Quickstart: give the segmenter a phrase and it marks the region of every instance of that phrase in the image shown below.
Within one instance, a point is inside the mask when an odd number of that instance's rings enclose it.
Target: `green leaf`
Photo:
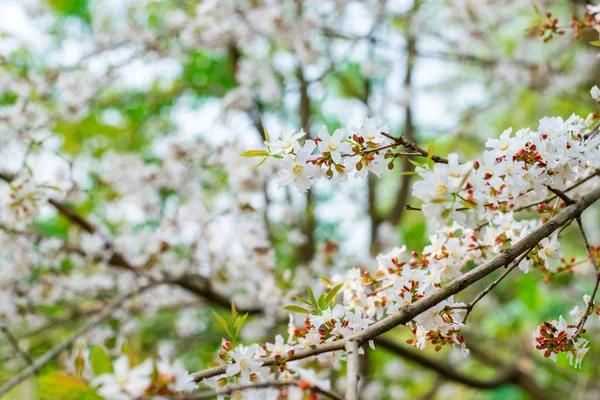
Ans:
[[[592,45],[598,47],[600,47],[600,40],[596,41],[593,41],[589,43]]]
[[[233,338],[234,337],[231,333],[229,329],[228,324],[223,317],[218,314],[217,312],[213,311],[214,316],[217,321],[224,329],[229,336]]]
[[[231,311],[232,319],[234,319],[235,320],[237,316],[237,311],[235,305],[232,300],[231,307]]]
[[[431,202],[429,203],[436,204],[440,204],[445,203],[449,200],[445,199],[434,199],[429,201]]]
[[[469,177],[473,170],[473,168],[471,168],[468,172],[463,178],[460,183],[459,188],[460,189],[465,185]]]
[[[239,332],[245,322],[246,319],[248,315],[247,312],[245,315],[241,316],[234,321],[233,325],[235,329]]]
[[[344,283],[340,283],[331,289],[327,295],[326,299],[327,303],[327,304],[331,304],[332,302],[335,298],[340,289],[343,287]]]
[[[431,141],[428,148],[427,163],[431,170],[431,168],[433,168],[434,163],[432,159],[432,158],[434,154],[434,141]]]
[[[324,282],[327,287],[331,287],[333,286],[330,280],[325,276],[320,276],[320,279]]]
[[[93,370],[96,375],[100,375],[104,373],[109,373],[113,372],[112,365],[110,358],[106,352],[103,346],[96,345],[91,348],[89,359]]]
[[[443,211],[441,215],[442,218],[448,218],[448,217],[452,211],[452,209],[447,209]]]
[[[471,209],[476,208],[476,205],[468,201],[462,200],[461,199],[460,203],[463,207]]]
[[[60,192],[62,190],[59,187],[51,185],[47,185],[43,184],[38,186],[40,187],[56,191]]]
[[[320,309],[325,309],[327,305],[326,300],[326,295],[327,294],[323,293],[319,296],[318,303]]]
[[[290,306],[285,306],[283,309],[287,311],[295,312],[300,313],[311,314],[310,310],[308,310],[302,307],[294,305],[288,305]]]
[[[409,162],[416,167],[423,167],[423,164],[421,164],[411,159],[408,159]]]
[[[307,305],[312,307],[313,306],[310,301],[309,301],[298,296],[294,296],[295,299]]]
[[[268,132],[266,128],[264,130],[264,134],[265,140],[266,142],[270,142],[270,140]]]
[[[103,398],[95,394],[95,390],[89,387],[87,383],[83,380],[74,376],[61,373],[50,373],[39,378],[38,398],[52,400],[99,400]]]
[[[311,304],[315,310],[320,310],[318,303],[311,288],[312,287],[308,287],[308,294]]]
[[[268,154],[270,153],[266,150],[248,150],[248,151],[241,153],[240,156],[245,157],[262,157],[270,155]]]

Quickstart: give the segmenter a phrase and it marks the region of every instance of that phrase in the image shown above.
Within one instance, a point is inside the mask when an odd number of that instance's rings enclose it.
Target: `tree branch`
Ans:
[[[574,200],[572,199],[562,191],[558,189],[556,189],[550,186],[546,185],[549,191],[550,190],[552,192],[562,200],[568,205],[574,203]]]
[[[503,279],[525,259],[533,247],[522,254],[517,260],[513,261],[511,265],[495,280],[482,291],[469,303],[465,306],[449,307],[452,308],[461,308],[466,309],[466,313],[464,317],[462,322],[466,323],[468,317],[472,311],[474,307],[479,301],[496,287]]]
[[[386,133],[380,133],[386,137],[394,141],[403,147],[408,148],[420,154],[424,157],[428,157],[428,152],[417,145],[417,143],[412,140],[408,140],[402,137],[395,137]],[[448,164],[448,159],[436,155],[432,155],[431,158],[434,162],[439,163]]]
[[[493,259],[456,278],[435,292],[413,303],[403,307],[396,313],[377,322],[365,329],[347,338],[299,350],[289,357],[290,361],[309,357],[324,353],[343,350],[347,341],[352,340],[362,344],[381,335],[397,326],[408,323],[420,314],[489,275],[493,272],[517,259],[522,254],[550,235],[570,220],[578,216],[600,198],[600,186],[588,193],[573,204],[564,208],[560,213],[546,223],[537,228],[509,248],[504,249]],[[206,378],[225,373],[227,366],[220,366],[194,373],[193,378],[198,382]],[[266,366],[275,364],[280,361],[272,357],[268,357],[260,360]]]

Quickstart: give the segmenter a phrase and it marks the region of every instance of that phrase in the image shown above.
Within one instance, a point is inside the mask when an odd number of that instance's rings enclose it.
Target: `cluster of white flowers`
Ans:
[[[367,40],[360,35],[333,32],[331,26],[350,26],[331,16],[346,13],[347,0],[304,1],[304,15],[297,15],[295,1],[240,2],[211,0],[201,2],[195,10],[180,8],[164,13],[164,20],[138,17],[134,4],[118,10],[100,6],[91,13],[91,33],[81,32],[81,60],[72,64],[52,50],[48,69],[26,68],[17,74],[0,70],[0,86],[7,101],[0,106],[0,172],[14,171],[16,178],[0,185],[0,325],[39,327],[49,319],[34,307],[81,303],[80,299],[107,293],[130,291],[148,279],[199,279],[218,295],[262,309],[273,322],[294,293],[302,291],[312,279],[299,268],[280,277],[275,267],[275,254],[266,225],[264,192],[273,170],[278,172],[280,186],[292,185],[305,192],[321,178],[337,181],[381,174],[399,158],[416,156],[412,150],[400,151],[401,145],[390,134],[390,128],[368,117],[361,126],[336,129],[321,128],[313,140],[303,131],[285,131],[280,137],[266,142],[268,149],[258,153],[269,162],[254,170],[252,160],[237,157],[238,147],[227,144],[224,149],[199,142],[155,139],[153,149],[133,156],[108,152],[98,158],[85,155],[73,160],[75,178],[57,186],[29,170],[30,148],[51,150],[44,142],[57,123],[75,124],[85,119],[122,77],[120,69],[137,60],[174,62],[181,71],[198,49],[229,50],[237,87],[226,94],[220,104],[224,109],[253,111],[261,105],[277,105],[285,98],[289,83],[296,85],[297,67],[311,66],[323,73],[338,62],[324,38],[333,37],[346,43]],[[424,163],[416,171],[422,179],[413,186],[413,196],[422,201],[421,209],[436,232],[420,254],[401,247],[379,256],[375,267],[356,268],[331,280],[341,285],[341,301],[307,312],[303,327],[290,320],[288,340],[278,335],[273,343],[234,346],[224,341],[220,359],[227,367],[226,373],[206,381],[213,387],[273,380],[302,382],[283,391],[274,388],[244,392],[248,398],[301,398],[314,387],[328,390],[331,384],[300,361],[284,361],[293,352],[348,337],[436,290],[474,264],[483,263],[557,213],[564,204],[538,204],[541,220],[520,220],[518,211],[547,198],[549,188],[562,191],[600,168],[599,135],[588,135],[591,121],[574,116],[565,121],[559,118],[543,118],[537,130],[505,131],[498,139],[487,140],[488,149],[478,161],[460,163],[458,155],[450,153],[447,164]],[[131,366],[128,356],[117,354],[110,373],[95,376],[89,365],[89,351],[79,351],[74,357],[83,359],[85,378],[107,399],[133,399],[159,388],[172,395],[195,387],[181,363],[163,359]],[[418,348],[451,344],[468,353],[460,330],[464,327],[465,305],[449,298],[409,322],[415,338],[409,341]],[[72,227],[54,237],[43,237],[30,227],[43,215],[49,199],[55,202],[65,198],[87,211],[89,202],[99,202],[85,216],[96,228],[93,233]],[[567,351],[578,365],[588,349],[586,340],[561,318],[537,329],[535,344],[545,356]],[[524,272],[536,267],[548,275],[568,266],[559,250],[558,234],[541,241],[519,265]],[[149,310],[189,301],[191,296],[170,287],[159,287],[139,296],[138,307]],[[203,329],[196,314],[183,313],[178,331],[183,335],[194,335]],[[123,343],[130,324],[119,333],[104,327],[93,331],[100,344],[107,335]],[[224,193],[209,169],[225,170],[232,193]],[[111,260],[117,255],[142,275],[111,268]],[[318,361],[329,363],[343,358],[343,352],[318,355]],[[310,269],[327,269],[323,254],[317,254]],[[278,366],[266,367],[260,360],[268,355],[282,360]],[[379,65],[362,64],[364,75],[371,77]],[[588,6],[588,13],[600,22],[600,7]],[[590,95],[600,103],[600,90],[594,85]],[[571,313],[581,321],[584,315],[578,308]],[[144,24],[145,19],[160,27],[155,31]],[[5,169],[7,160],[15,164]]]
[[[179,361],[170,362],[167,358],[163,358],[155,363],[150,358],[135,366],[131,366],[130,357],[124,354],[119,356],[112,362],[111,371],[95,375],[92,366],[93,361],[90,357],[90,352],[83,346],[78,344],[68,367],[87,381],[92,387],[96,387],[99,395],[108,400],[130,400],[139,398],[146,395],[153,399],[162,399],[168,396],[193,392],[197,386],[192,377]],[[158,374],[154,379],[153,376],[155,369]],[[151,395],[154,393],[160,393],[160,395]]]
[[[563,191],[572,183],[587,176],[600,166],[599,136],[585,138],[591,123],[575,115],[565,121],[559,117],[542,119],[537,130],[521,129],[512,137],[512,130],[507,130],[497,139],[489,139],[485,144],[490,150],[484,152],[481,160],[458,165],[456,156],[450,156],[448,164],[436,164],[432,168],[424,167],[416,170],[424,179],[414,185],[413,195],[423,201],[422,210],[432,223],[440,226],[445,224],[448,219],[452,219],[466,226],[477,226],[483,219],[493,224],[498,215],[537,199],[543,199],[548,194],[548,188]]]
[[[552,206],[544,202],[552,191],[562,194],[570,185],[595,173],[600,166],[600,138],[594,134],[591,122],[574,115],[566,121],[560,118],[544,118],[536,131],[521,129],[513,137],[511,129],[504,131],[499,139],[490,139],[480,161],[459,163],[457,154],[449,155],[447,163],[428,163],[416,169],[422,179],[413,185],[413,195],[423,201],[422,210],[437,232],[420,254],[416,252],[407,253],[405,246],[377,258],[378,266],[374,272],[358,269],[349,270],[345,278],[333,280],[343,284],[343,301],[335,307],[308,311],[304,329],[292,329],[289,343],[296,350],[348,336],[426,296],[457,276],[471,263],[477,265],[497,256],[502,249],[524,237],[543,222],[557,213],[566,204],[559,197]],[[333,178],[332,167],[340,177],[351,170],[343,164],[348,159],[357,159],[355,176],[371,162],[382,163],[386,153],[392,156],[392,142],[380,135],[388,132],[387,127],[380,127],[372,120],[367,120],[351,139],[345,130],[337,130],[332,136],[323,128],[315,140],[307,139],[303,147],[298,143],[305,133],[287,132],[278,139],[267,143],[268,151],[263,156],[272,157],[280,168],[280,184],[293,184],[305,191],[320,177]],[[410,324],[416,337],[408,341],[421,349],[429,341],[439,349],[445,344],[457,345],[468,354],[461,332],[464,322],[465,304],[455,302],[451,297],[415,318]],[[560,322],[546,323],[535,334],[536,347],[546,356],[568,351],[576,365],[580,364],[587,350],[587,340],[581,338],[575,328],[566,325],[561,317]],[[561,270],[552,263],[567,263],[559,251],[558,233],[540,242],[518,266],[526,273],[532,266],[548,273]],[[517,219],[517,212],[534,206],[542,216],[538,219],[528,220]],[[327,361],[336,354],[319,355],[320,361]],[[364,164],[369,154],[374,155]],[[319,154],[312,154],[318,147]]]
[[[281,335],[277,335],[274,343],[267,343],[263,346],[253,345],[249,346],[239,345],[234,348],[230,342],[223,340],[222,349],[219,354],[220,359],[228,365],[225,374],[215,376],[205,380],[206,385],[217,389],[232,383],[241,384],[246,384],[269,381],[298,382],[298,385],[287,387],[282,393],[281,389],[271,388],[249,390],[242,393],[244,399],[256,400],[267,398],[285,398],[290,400],[301,399],[314,388],[325,390],[330,390],[331,384],[328,379],[321,379],[313,370],[302,367],[306,364],[303,360],[293,361],[285,361],[286,357],[293,355],[296,348],[315,345],[320,343],[321,337],[318,333],[308,333],[302,340],[302,344],[291,345],[294,335],[298,330],[291,325],[290,336],[287,344]],[[273,366],[264,366],[261,359],[270,356],[281,360],[281,365]],[[320,362],[329,356],[323,355],[319,357]]]
[[[357,178],[364,177],[370,172],[379,177],[384,169],[386,149],[393,143],[388,137],[381,135],[390,133],[388,125],[380,126],[373,118],[367,118],[362,127],[342,128],[335,130],[331,135],[325,125],[320,129],[315,140],[307,139],[305,131],[296,132],[292,130],[285,131],[277,139],[265,142],[268,148],[267,152],[250,153],[249,157],[259,155],[273,160],[271,164],[279,171],[279,186],[294,185],[301,191],[306,191],[320,178],[324,177],[339,181],[347,179],[350,174]],[[316,148],[319,153],[313,153]],[[303,139],[305,144],[300,144]]]

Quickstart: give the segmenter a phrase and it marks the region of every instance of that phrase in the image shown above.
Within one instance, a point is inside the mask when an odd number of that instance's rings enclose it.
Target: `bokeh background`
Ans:
[[[475,0],[422,1],[268,0],[243,1],[121,0],[0,0],[0,171],[11,172],[26,162],[37,175],[65,182],[79,211],[107,229],[122,248],[148,262],[147,246],[156,245],[155,228],[161,225],[160,212],[150,218],[142,199],[150,194],[133,189],[150,179],[141,164],[149,165],[174,148],[191,152],[185,165],[200,189],[193,194],[208,214],[223,214],[217,225],[196,220],[211,254],[199,262],[195,273],[234,297],[239,307],[276,303],[255,280],[259,278],[244,260],[247,249],[268,248],[272,285],[291,290],[317,284],[319,275],[333,276],[353,267],[373,265],[375,255],[400,245],[419,250],[427,244],[429,229],[421,213],[407,210],[402,204],[419,205],[410,195],[413,165],[400,161],[380,179],[354,180],[344,183],[321,182],[306,195],[292,188],[279,189],[268,164],[252,171],[253,161],[237,157],[244,149],[261,148],[265,129],[274,137],[286,128],[303,129],[313,138],[322,124],[330,129],[361,125],[369,115],[389,124],[392,132],[426,145],[433,140],[437,154],[457,153],[465,160],[480,154],[487,138],[496,137],[506,128],[535,127],[543,116],[587,115],[598,111],[588,92],[600,79],[598,48],[590,45],[595,35],[574,40],[570,33],[545,42],[536,28],[548,10],[567,26],[573,13],[582,15],[585,1]],[[540,356],[531,346],[531,331],[542,322],[568,313],[593,286],[592,266],[584,262],[571,273],[545,276],[538,271],[514,274],[478,304],[463,335],[473,355],[466,358],[448,347],[437,353],[429,348],[421,352],[438,365],[489,382],[515,363],[534,377],[537,385],[560,398],[591,399],[600,396],[597,338],[600,326],[595,317],[587,324],[592,347],[580,370],[574,370],[563,357],[555,363]],[[128,310],[90,338],[114,347],[125,343],[131,356],[141,361],[166,346],[192,370],[203,369],[214,357],[223,335],[211,312],[221,309],[172,288],[161,293],[172,301],[146,300],[142,308]],[[378,348],[363,358],[364,398],[536,399],[525,383],[478,389],[455,381],[405,357]],[[18,310],[22,318],[5,319],[22,346],[34,360],[85,322],[86,313],[111,294],[98,289],[93,282],[98,266],[83,271],[71,297],[62,292],[33,310]],[[68,382],[58,381],[53,373],[69,362],[66,356],[44,367],[39,375],[9,394],[6,399],[96,398],[92,392],[75,394]],[[35,231],[49,238],[85,240],[56,210],[44,209],[34,223]],[[241,335],[246,342],[271,340],[275,333],[286,333],[286,325],[272,316],[251,316]],[[26,365],[3,336],[0,340],[0,382]],[[13,282],[2,273],[15,268],[14,249],[6,245],[1,266],[0,314]],[[563,233],[562,250],[568,257],[586,258],[578,232],[571,227]],[[598,207],[585,213],[591,244],[600,242]],[[399,328],[385,336],[407,349],[408,330]],[[167,214],[177,201],[165,190],[161,210]],[[54,261],[41,256],[38,269],[51,276]],[[458,298],[467,301],[487,284],[482,281]],[[63,265],[56,273],[74,281],[71,270]],[[44,143],[33,150],[25,138],[33,136]],[[15,128],[15,115],[22,116],[21,130]],[[224,266],[227,257],[237,257],[236,263]],[[174,268],[165,257],[160,268]],[[169,167],[159,163],[156,174]],[[42,290],[32,283],[26,290]],[[121,181],[131,186],[114,188]]]

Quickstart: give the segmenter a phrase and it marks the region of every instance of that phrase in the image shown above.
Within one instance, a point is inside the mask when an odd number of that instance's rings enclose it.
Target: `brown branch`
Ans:
[[[345,349],[345,343],[349,340],[354,340],[361,344],[375,338],[396,327],[407,323],[425,311],[436,305],[489,275],[498,269],[512,262],[525,252],[532,248],[543,239],[550,235],[570,220],[578,216],[600,198],[600,188],[595,188],[573,204],[564,208],[560,213],[546,223],[540,226],[510,247],[503,250],[493,259],[456,278],[441,288],[429,295],[413,303],[403,307],[396,313],[377,322],[365,329],[347,338],[299,350],[289,357],[290,361],[314,356],[321,354]],[[227,366],[221,366],[194,373],[193,377],[198,382],[206,378],[225,373]],[[265,366],[277,364],[279,360],[272,357],[260,359]]]
[[[577,182],[563,191],[566,193],[576,188],[591,179],[600,175],[600,170],[596,170],[596,171],[587,177]],[[532,203],[526,205],[513,210],[513,212],[519,212],[532,207],[537,206],[541,204],[547,203],[559,197],[555,195],[551,197],[540,201]]]
[[[464,306],[448,307],[460,309],[458,308],[466,309],[466,313],[463,319],[462,323],[466,323],[467,320],[474,307],[479,301],[496,287],[502,280],[524,260],[532,249],[530,249],[525,252],[506,269],[502,274],[475,297],[471,302]]]
[[[562,200],[568,205],[573,204],[574,200],[572,199],[562,191],[558,189],[552,187],[548,185],[546,185],[547,188]]]
[[[403,147],[408,148],[420,154],[424,157],[428,157],[428,151],[419,147],[415,141],[406,139],[401,136],[399,137],[395,137],[386,133],[382,132],[381,134],[386,137],[392,140]],[[436,155],[432,155],[431,158],[433,162],[439,163],[448,164],[448,159]]]

